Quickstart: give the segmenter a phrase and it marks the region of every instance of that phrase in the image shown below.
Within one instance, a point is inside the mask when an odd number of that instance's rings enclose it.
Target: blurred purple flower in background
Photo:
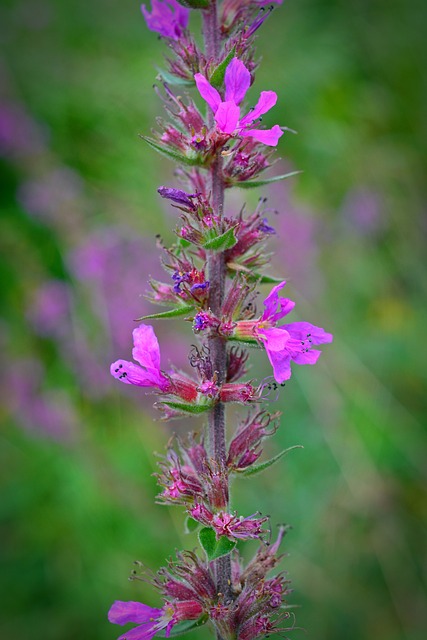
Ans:
[[[73,406],[66,391],[62,389],[43,389],[43,382],[47,375],[41,362],[33,360],[15,360],[13,368],[9,373],[4,385],[5,393],[5,404],[20,423],[27,431],[37,435],[48,437],[61,442],[72,442],[76,437],[78,430],[78,419]]]
[[[145,19],[148,28],[152,31],[159,33],[161,36],[175,40],[179,40],[183,35],[188,23],[190,11],[175,0],[151,0],[152,11],[151,15],[144,4],[141,5],[141,10]]]

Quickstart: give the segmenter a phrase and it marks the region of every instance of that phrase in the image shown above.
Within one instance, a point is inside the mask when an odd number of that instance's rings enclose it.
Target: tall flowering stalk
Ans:
[[[144,322],[133,331],[133,361],[120,359],[111,365],[111,374],[123,383],[153,389],[164,418],[206,415],[202,433],[174,439],[158,468],[159,503],[183,506],[188,516],[187,527],[198,532],[201,552],[183,551],[150,579],[162,594],[162,603],[156,608],[137,602],[116,601],[108,612],[111,623],[136,625],[119,637],[123,640],[148,640],[160,633],[167,637],[210,622],[221,640],[250,640],[292,628],[286,599],[290,584],[283,572],[271,575],[281,557],[278,550],[286,528],[281,526],[276,540],[271,544],[268,519],[257,512],[243,516],[230,509],[230,478],[257,474],[282,456],[260,463],[264,439],[277,431],[279,416],[260,406],[267,401],[266,385],[245,380],[249,346],[263,347],[272,366],[274,380],[267,386],[276,388],[291,377],[291,364],[315,364],[321,352],[315,347],[332,341],[332,335],[307,322],[280,323],[293,309],[296,303],[280,295],[286,283],[263,273],[269,259],[264,247],[275,231],[269,223],[261,202],[252,214],[233,216],[226,210],[224,194],[229,187],[258,187],[289,176],[259,177],[270,165],[270,157],[286,128],[277,124],[265,129],[261,117],[276,105],[277,95],[273,90],[261,91],[255,106],[244,106],[246,94],[253,81],[257,64],[254,57],[254,36],[274,7],[261,0],[161,0],[152,0],[151,7],[141,6],[148,28],[161,36],[168,46],[167,71],[160,72],[160,87],[156,88],[165,105],[167,120],[158,119],[158,130],[145,139],[151,147],[175,161],[181,188],[161,185],[157,191],[179,212],[175,242],[171,248],[162,247],[164,268],[168,274],[167,282],[151,281],[151,301],[168,309],[141,319],[190,319],[199,343],[190,350],[191,374],[162,368],[159,344],[153,326]],[[226,441],[225,408],[228,402],[247,406],[247,416]],[[200,50],[187,27],[191,9],[201,14],[204,50]],[[260,548],[245,567],[236,548],[238,540],[257,539]],[[258,313],[255,305],[256,287],[261,283],[275,283]]]

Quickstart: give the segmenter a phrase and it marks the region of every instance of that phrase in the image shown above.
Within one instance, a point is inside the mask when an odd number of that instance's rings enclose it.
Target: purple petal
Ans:
[[[283,281],[274,287],[273,287],[269,294],[264,301],[265,310],[262,316],[262,319],[266,319],[271,317],[276,311],[278,303],[279,297],[278,293],[285,287],[287,281]]]
[[[133,358],[143,366],[149,369],[160,370],[160,351],[158,341],[152,326],[150,325],[141,324],[141,325],[132,331],[134,347],[132,351]]]
[[[240,123],[243,126],[250,124],[260,117],[262,115],[267,112],[276,104],[277,100],[277,94],[273,91],[263,91],[260,95],[258,102],[253,109],[249,111],[247,115],[243,117]]]
[[[240,108],[232,101],[227,102],[221,102],[214,116],[218,126],[221,131],[231,134],[235,131],[240,115]]]
[[[118,360],[110,366],[110,372],[112,376],[124,383],[142,387],[155,387],[164,388],[167,381],[159,371],[155,369],[144,369],[135,363],[123,360]]]
[[[241,103],[245,96],[250,86],[251,80],[251,75],[243,63],[237,58],[233,58],[227,67],[224,80],[226,89],[225,94],[225,101],[233,101],[237,106]]]
[[[155,636],[158,631],[158,628],[155,622],[147,624],[141,625],[127,631],[116,640],[151,640]]]
[[[296,364],[302,365],[306,364],[313,365],[317,362],[318,359],[321,354],[321,351],[313,349],[308,350],[293,356],[292,359]]]
[[[148,28],[152,31],[159,33],[161,36],[171,38],[176,41],[180,39],[188,23],[190,11],[174,0],[151,0],[152,11],[150,15],[145,5],[141,5],[141,10],[146,21]]]
[[[214,113],[216,112],[221,102],[221,97],[219,93],[208,81],[202,74],[196,73],[194,76],[197,88],[200,94],[203,98],[208,104],[211,108]]]
[[[290,369],[291,358],[289,354],[285,351],[271,351],[266,347],[266,352],[273,369],[273,374],[276,382],[280,384],[287,380],[291,377],[291,367]]]
[[[279,125],[274,125],[274,127],[270,129],[263,130],[259,129],[248,129],[240,131],[240,135],[244,137],[251,137],[260,142],[268,146],[277,146],[279,138],[283,135],[283,131],[281,129]]]
[[[112,623],[122,625],[132,622],[138,624],[156,621],[162,615],[162,609],[153,608],[140,602],[128,601],[115,601],[108,612],[108,620]]]
[[[290,336],[288,332],[282,328],[265,328],[257,329],[257,335],[263,342],[267,351],[283,351],[286,347],[286,345],[289,340]]]
[[[295,322],[283,326],[291,335],[295,339],[301,341],[310,340],[311,344],[316,345],[327,343],[331,343],[333,340],[333,335],[325,332],[323,328],[318,327],[307,322]]]

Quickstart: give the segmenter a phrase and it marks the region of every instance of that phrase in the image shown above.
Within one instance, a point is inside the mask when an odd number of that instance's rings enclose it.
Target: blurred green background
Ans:
[[[151,87],[166,47],[145,27],[137,1],[93,0],[3,0],[0,7],[0,30],[1,304],[0,345],[3,354],[1,420],[1,637],[34,640],[115,639],[119,633],[105,618],[113,599],[139,599],[157,607],[157,596],[147,584],[126,581],[136,558],[156,570],[177,547],[193,548],[194,538],[183,534],[181,511],[155,506],[154,451],[161,452],[171,432],[186,425],[157,423],[148,398],[109,379],[110,361],[130,355],[134,318],[150,311],[143,295],[149,274],[160,275],[154,234],[172,240],[173,216],[155,194],[159,184],[176,185],[172,165],[144,146],[136,134],[149,132],[162,108]],[[272,523],[291,522],[284,564],[293,582],[298,624],[308,631],[291,636],[327,640],[419,640],[425,637],[426,603],[425,327],[427,323],[425,251],[427,224],[423,179],[426,171],[425,62],[426,4],[420,0],[294,0],[277,9],[259,34],[258,47],[263,60],[253,92],[271,88],[279,93],[279,104],[264,118],[267,126],[280,122],[299,132],[282,137],[278,151],[283,167],[304,170],[299,178],[268,190],[271,206],[281,210],[269,218],[279,231],[273,270],[289,280],[289,296],[296,300],[299,317],[324,327],[336,336],[316,367],[296,368],[274,409],[284,410],[280,432],[265,446],[269,455],[294,444],[305,445],[258,479],[235,484],[234,505],[247,515],[257,508],[272,515]],[[163,359],[185,364],[186,350],[193,340],[188,326],[178,341],[175,327],[157,322]],[[237,191],[229,196],[229,212],[237,211],[248,193]],[[266,358],[260,357],[255,371],[269,374]],[[235,424],[240,411],[232,409],[230,424]],[[247,197],[250,206],[264,191]],[[243,552],[250,554],[256,546],[248,543]]]

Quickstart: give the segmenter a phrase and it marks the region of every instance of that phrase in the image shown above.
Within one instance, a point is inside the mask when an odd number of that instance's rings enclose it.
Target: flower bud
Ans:
[[[220,402],[238,402],[246,404],[256,399],[256,389],[249,383],[224,383],[220,389]]]

